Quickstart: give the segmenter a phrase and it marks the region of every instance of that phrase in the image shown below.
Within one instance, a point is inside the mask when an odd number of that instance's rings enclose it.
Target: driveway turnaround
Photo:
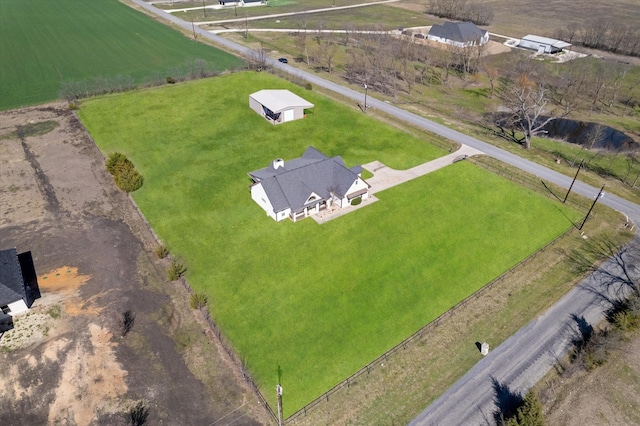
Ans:
[[[406,170],[398,170],[392,169],[380,162],[376,161],[361,166],[375,175],[366,181],[371,185],[370,193],[375,193],[403,183],[424,175],[474,155],[484,154],[482,152],[466,145],[462,145],[457,151],[431,161]]]

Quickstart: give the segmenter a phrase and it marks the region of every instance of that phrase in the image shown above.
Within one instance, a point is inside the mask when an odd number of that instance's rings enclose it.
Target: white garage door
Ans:
[[[294,110],[292,109],[288,110],[285,110],[284,113],[284,117],[283,121],[285,122],[294,120]]]

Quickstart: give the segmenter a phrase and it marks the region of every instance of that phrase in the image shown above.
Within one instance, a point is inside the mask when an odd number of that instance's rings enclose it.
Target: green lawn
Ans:
[[[272,404],[278,369],[282,372],[285,416],[290,414],[384,352],[571,226],[567,216],[576,220],[579,214],[464,161],[377,195],[381,201],[320,226],[309,218],[297,223],[272,221],[250,198],[248,172],[267,166],[273,158],[290,159],[301,155],[309,144],[330,155],[342,155],[348,167],[377,159],[394,168],[407,168],[445,154],[421,140],[386,126],[352,108],[348,108],[267,74],[239,73],[222,77],[87,101],[81,107],[80,116],[105,155],[116,150],[126,153],[145,177],[144,187],[133,195],[149,222],[175,255],[187,262],[190,286],[209,295],[211,313],[239,353],[247,358],[251,372]],[[288,88],[316,104],[314,112],[305,119],[273,127],[248,108],[248,94],[263,88]]]
[[[45,102],[58,98],[62,81],[90,80],[98,77],[111,78],[121,75],[131,76],[139,83],[157,73],[163,78],[173,69],[183,66],[189,60],[202,59],[214,65],[219,71],[240,66],[241,62],[238,58],[216,49],[194,41],[115,0],[88,1],[78,0],[44,1],[1,0],[0,8],[0,110]]]

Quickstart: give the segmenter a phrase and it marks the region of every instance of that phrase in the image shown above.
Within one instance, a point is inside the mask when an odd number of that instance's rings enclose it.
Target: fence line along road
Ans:
[[[456,304],[456,305],[425,325],[408,337],[353,374],[336,385],[325,393],[300,409],[286,419],[287,424],[288,423],[300,417],[304,417],[319,405],[329,401],[331,395],[355,382],[356,379],[366,373],[368,374],[384,361],[388,361],[390,356],[402,349],[406,349],[408,345],[421,338],[426,332],[439,326],[441,321],[455,313],[459,308],[464,307],[472,300],[479,298],[482,294],[515,273],[521,268],[537,257],[541,253],[554,246],[557,242],[570,234],[575,229],[572,227],[537,251],[502,274],[483,287]]]

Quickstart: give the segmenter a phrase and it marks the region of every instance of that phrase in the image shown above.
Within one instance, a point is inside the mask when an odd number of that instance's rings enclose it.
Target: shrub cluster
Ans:
[[[614,302],[612,306],[606,313],[606,318],[611,328],[595,331],[590,328],[573,341],[574,345],[570,355],[570,358],[573,369],[569,369],[569,375],[575,367],[590,371],[605,363],[611,350],[618,348],[620,342],[624,340],[624,334],[628,332],[632,332],[636,330],[640,327],[640,298],[633,294],[630,298],[617,301]]]
[[[512,415],[497,422],[498,426],[545,426],[545,421],[543,411],[543,407],[538,397],[536,392],[532,390],[533,391],[529,391],[519,406]]]
[[[165,246],[161,244],[154,249],[154,251],[156,255],[159,259],[163,259],[168,256],[169,252],[168,248]]]
[[[143,177],[138,173],[133,164],[124,154],[119,153],[112,153],[107,160],[106,165],[107,171],[112,175],[117,186],[125,192],[133,192],[140,188],[143,184]]]
[[[192,293],[190,297],[190,307],[193,309],[198,309],[202,308],[206,306],[208,302],[208,297],[203,293]]]
[[[133,426],[142,426],[146,424],[148,419],[149,414],[149,410],[146,401],[139,401],[129,409],[129,412],[127,413],[128,423]]]
[[[187,269],[183,264],[179,262],[174,259],[174,260],[171,261],[171,264],[167,272],[168,277],[170,281],[174,281],[177,280],[185,274]]]

